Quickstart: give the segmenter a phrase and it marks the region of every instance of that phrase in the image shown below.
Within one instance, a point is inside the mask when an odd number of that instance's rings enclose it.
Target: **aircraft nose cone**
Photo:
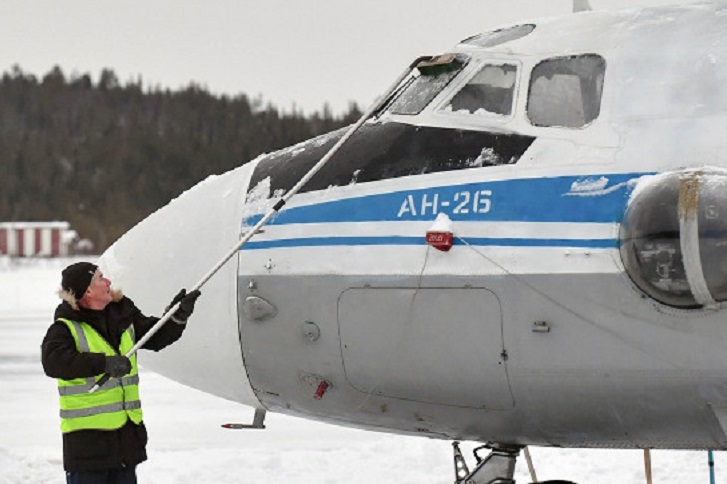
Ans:
[[[118,287],[147,315],[162,316],[165,308],[181,288],[191,289],[236,246],[239,240],[243,206],[253,162],[221,175],[210,177],[178,197],[127,232],[101,256],[100,265]],[[219,396],[253,406],[260,406],[250,386],[244,366],[238,327],[237,290],[237,256],[233,255],[201,288],[201,295],[181,339],[157,354],[142,350],[139,357],[141,365],[179,382]]]

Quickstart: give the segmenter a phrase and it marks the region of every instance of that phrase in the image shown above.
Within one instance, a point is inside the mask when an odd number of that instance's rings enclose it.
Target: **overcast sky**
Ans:
[[[343,111],[351,100],[366,108],[396,77],[404,67],[419,55],[445,52],[461,39],[497,27],[532,18],[570,13],[573,0],[79,0],[2,0],[0,7],[0,70],[7,73],[14,64],[40,77],[57,64],[67,74],[90,74],[95,82],[104,66],[113,70],[123,84],[140,76],[145,86],[177,89],[194,82],[217,94],[259,96],[287,111],[296,106],[306,112],[318,111],[327,101],[336,113]],[[678,3],[673,0],[590,0],[595,10]]]

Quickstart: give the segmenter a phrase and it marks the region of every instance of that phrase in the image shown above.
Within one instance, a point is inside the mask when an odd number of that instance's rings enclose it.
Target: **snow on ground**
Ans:
[[[224,422],[251,422],[252,409],[199,392],[142,369],[142,394],[146,422],[150,433],[149,460],[138,468],[139,481],[144,484],[211,483],[319,483],[323,484],[414,483],[451,484],[454,480],[450,442],[398,436],[339,427],[268,413],[266,430],[226,430],[219,427]],[[55,382],[43,374],[40,364],[39,346],[58,300],[56,294],[60,280],[60,271],[70,260],[47,260],[25,261],[0,258],[0,385],[4,394],[0,400],[0,484],[31,483],[63,484],[64,479]],[[568,479],[584,484],[636,484],[645,482],[642,451],[587,450],[534,448],[531,452],[539,479]],[[653,451],[652,455],[654,484],[709,483],[706,452]],[[522,456],[517,463],[516,478],[519,484],[531,482]],[[726,475],[727,461],[722,453],[716,453],[717,482]],[[463,443],[463,449],[471,467],[475,464],[471,454],[476,443]]]

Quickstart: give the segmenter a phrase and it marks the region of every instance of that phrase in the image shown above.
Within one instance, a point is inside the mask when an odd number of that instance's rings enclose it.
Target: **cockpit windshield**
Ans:
[[[517,78],[517,66],[512,64],[485,64],[469,82],[461,89],[455,95],[444,108],[444,112],[462,112],[472,114],[483,114],[510,115],[513,110],[513,103]]]
[[[595,54],[584,55],[553,58],[542,61],[532,71],[530,82],[527,107],[527,115],[533,125],[548,127],[582,128],[590,124],[599,116],[606,64],[605,60],[600,56]]]
[[[438,112],[461,116],[485,116],[496,121],[506,122],[515,116],[518,94],[521,83],[527,83],[527,98],[525,108],[527,119],[533,126],[578,129],[587,127],[597,119],[600,113],[606,66],[606,59],[596,54],[585,54],[543,59],[533,67],[528,80],[522,69],[519,60],[472,60],[467,54],[444,54],[421,61],[393,95],[386,109],[389,113],[399,115],[418,115],[446,89],[448,95],[438,107]],[[447,88],[469,62],[477,62],[466,71],[469,78],[465,83],[457,81],[457,90]]]
[[[447,54],[434,57],[428,61],[422,62],[415,69],[411,77],[406,80],[388,110],[393,114],[408,115],[415,115],[421,112],[450,82],[462,69],[469,59],[463,55]]]

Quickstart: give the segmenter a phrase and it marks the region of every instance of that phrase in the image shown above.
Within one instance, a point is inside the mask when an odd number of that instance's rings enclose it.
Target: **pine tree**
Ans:
[[[222,173],[262,155],[352,123],[361,115],[354,103],[342,117],[333,116],[329,105],[324,105],[322,112],[307,117],[295,110],[285,114],[258,96],[252,100],[243,94],[232,97],[211,95],[203,85],[191,84],[178,91],[144,88],[141,77],[122,85],[112,69],[103,69],[95,86],[88,74],[67,76],[57,65],[39,80],[15,65],[0,80],[0,196],[0,221],[68,220],[81,237],[91,239],[99,250],[103,250],[136,223],[209,175]]]

